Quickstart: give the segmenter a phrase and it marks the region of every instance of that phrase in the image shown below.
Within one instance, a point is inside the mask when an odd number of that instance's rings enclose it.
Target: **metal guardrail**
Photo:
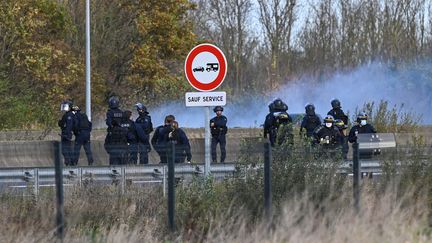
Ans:
[[[122,193],[126,192],[126,184],[132,184],[159,183],[163,185],[163,194],[166,195],[166,190],[168,166],[164,164],[133,166],[100,166],[67,167],[63,168],[63,178],[65,186],[77,185],[81,186],[85,183],[108,184],[120,184]],[[0,168],[0,191],[6,191],[7,189],[32,188],[35,195],[38,195],[41,187],[53,187],[55,182],[55,167],[26,167],[22,168]],[[204,172],[204,164],[176,164],[175,171],[176,178],[183,180],[191,180],[193,176],[201,176]],[[214,178],[218,179],[233,175],[236,169],[234,163],[227,163],[225,164],[215,164],[211,166],[211,172]]]
[[[65,186],[70,186],[74,185],[81,186],[86,183],[103,184],[116,184],[120,185],[122,194],[126,191],[126,185],[133,184],[163,184],[163,194],[166,195],[166,191],[168,166],[164,164],[148,164],[150,165],[132,166],[100,166],[67,167],[63,168],[63,177]],[[6,191],[9,189],[32,188],[35,195],[38,195],[40,188],[47,187],[53,187],[55,182],[55,171],[54,167],[26,167],[22,168],[0,168],[0,191]],[[204,170],[204,164],[175,164],[175,177],[182,180],[190,180],[195,176],[203,176]],[[234,175],[237,169],[235,163],[227,163],[223,164],[211,164],[211,174],[216,179],[220,179]],[[363,160],[361,164],[361,171],[369,173],[381,173],[381,169],[380,162],[376,160]],[[339,173],[352,174],[352,161],[346,161],[340,166]]]

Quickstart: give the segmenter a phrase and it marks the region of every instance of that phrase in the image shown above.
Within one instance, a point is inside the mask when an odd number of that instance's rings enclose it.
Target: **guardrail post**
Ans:
[[[82,169],[81,166],[78,170],[79,184],[80,189],[82,186],[82,182],[83,176]]]
[[[360,208],[360,179],[361,173],[360,169],[361,167],[361,163],[359,158],[360,156],[359,149],[359,145],[356,141],[356,143],[353,143],[353,191],[354,203],[354,207],[357,212],[359,212]]]
[[[169,145],[169,153],[172,155],[168,157],[168,218],[169,228],[173,233],[175,230],[175,219],[174,221],[175,215],[175,173],[174,169],[175,157],[175,145],[172,141]]]
[[[271,182],[271,150],[270,143],[264,143],[264,201],[265,215],[267,219],[271,219],[272,215],[272,203]]]
[[[55,156],[54,154],[55,162],[55,171],[56,193],[57,203],[57,207],[56,228],[57,226],[56,234],[57,238],[62,242],[63,242],[64,236],[64,202],[63,179],[63,167],[62,163],[60,159],[60,151],[59,149],[60,145],[59,141],[54,143],[55,147]]]
[[[125,194],[126,188],[126,168],[123,166],[121,169],[121,193],[124,194]]]
[[[35,179],[34,184],[34,192],[36,200],[38,199],[39,191],[39,170],[37,167],[34,171],[34,175]]]

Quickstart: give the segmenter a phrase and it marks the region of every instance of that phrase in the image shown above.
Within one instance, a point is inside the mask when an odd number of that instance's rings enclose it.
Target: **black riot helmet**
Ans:
[[[288,106],[279,98],[278,98],[273,101],[273,105],[274,111],[286,111],[288,110]]]
[[[214,107],[213,111],[216,113],[218,111],[223,111],[224,110],[222,106],[218,106]]]
[[[327,115],[324,119],[324,123],[334,123],[335,121],[333,116],[329,115]]]
[[[145,107],[142,103],[138,103],[134,105],[136,106],[134,107],[136,107],[139,114],[149,114],[149,112],[147,110],[146,105]]]
[[[269,111],[270,112],[274,112],[274,103],[272,102],[268,105]]]
[[[108,102],[109,108],[114,109],[119,107],[120,103],[119,98],[117,96],[113,96],[109,98]]]
[[[67,112],[72,110],[73,102],[70,100],[64,100],[61,104],[60,110],[66,112]]]
[[[334,120],[334,124],[338,129],[342,130],[340,129],[344,129],[346,128],[344,122],[340,119],[336,119]]]
[[[357,117],[357,122],[360,123],[362,119],[363,120],[367,120],[368,119],[368,115],[364,112],[362,112],[358,114]]]
[[[313,104],[312,103],[308,103],[305,107],[305,111],[307,115],[315,115],[315,108]]]
[[[334,99],[331,101],[331,105],[333,109],[336,109],[341,108],[341,104],[339,100],[338,99]]]
[[[283,101],[279,98],[278,98],[273,101],[273,102],[276,107],[281,107],[283,105]]]

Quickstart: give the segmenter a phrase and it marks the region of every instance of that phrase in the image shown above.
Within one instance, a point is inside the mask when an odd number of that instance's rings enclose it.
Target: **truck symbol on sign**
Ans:
[[[219,64],[217,63],[207,63],[206,66],[207,64],[206,70],[207,72],[214,71],[215,71],[215,72],[219,70]]]

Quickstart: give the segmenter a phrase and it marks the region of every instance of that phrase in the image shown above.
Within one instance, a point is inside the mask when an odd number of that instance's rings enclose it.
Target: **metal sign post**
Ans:
[[[205,165],[204,170],[205,176],[208,176],[210,173],[210,128],[208,124],[210,119],[210,107],[206,107],[204,108],[205,110]]]
[[[210,173],[210,157],[211,149],[209,120],[210,122],[210,106],[224,106],[226,103],[226,92],[208,92],[214,90],[222,84],[226,76],[227,70],[227,62],[224,54],[219,48],[211,44],[200,44],[193,48],[186,57],[184,69],[186,78],[193,88],[202,92],[189,92],[185,94],[185,103],[187,107],[195,107],[199,106],[204,107],[205,113],[205,119],[204,123],[205,133],[205,165],[204,170],[206,178]]]

